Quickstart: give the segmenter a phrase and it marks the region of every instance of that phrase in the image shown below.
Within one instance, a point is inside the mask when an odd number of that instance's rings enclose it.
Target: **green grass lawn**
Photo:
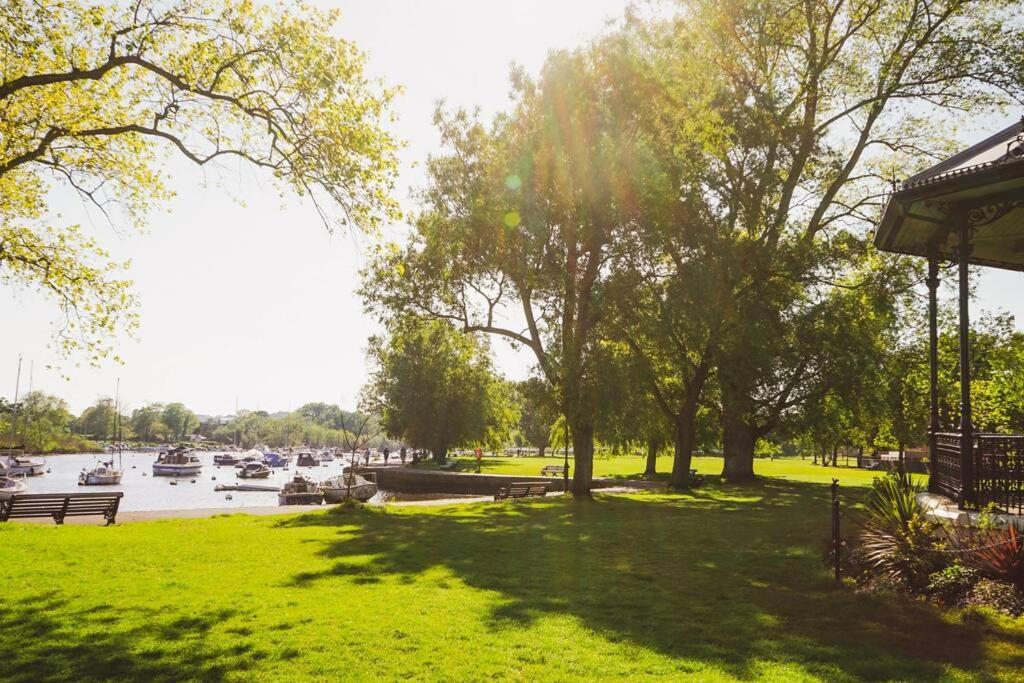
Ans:
[[[828,467],[813,464],[812,460],[793,457],[773,459],[761,458],[755,459],[754,466],[756,475],[804,482],[830,484],[833,477],[839,479],[841,486],[868,486],[874,478],[880,476],[880,472],[861,469],[852,466]],[[562,464],[562,458],[548,457],[494,457],[481,459],[481,472],[486,473],[538,476],[545,465]],[[644,472],[647,458],[633,455],[616,456],[596,456],[594,464],[594,477],[633,478]],[[723,461],[721,457],[694,457],[693,466],[701,475],[720,476]],[[672,457],[658,457],[657,470],[666,478],[672,467]],[[475,471],[476,461],[470,457],[458,458],[460,471]],[[435,467],[429,463],[423,463],[422,467]]]
[[[691,494],[598,495],[591,503],[560,498],[500,504],[348,510],[275,517],[236,516],[102,526],[0,525],[0,643],[0,680],[281,680],[662,678],[808,680],[1019,680],[1024,664],[1024,622],[995,618],[969,624],[925,604],[837,588],[822,565],[821,552],[829,530],[827,487],[814,483],[768,479],[742,488],[711,483]]]

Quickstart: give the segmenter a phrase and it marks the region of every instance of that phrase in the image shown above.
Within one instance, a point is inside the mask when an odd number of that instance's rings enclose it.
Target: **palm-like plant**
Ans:
[[[1024,590],[1024,533],[1012,524],[1003,528],[996,527],[984,529],[960,526],[954,528],[950,536],[951,543],[961,554],[964,564],[974,568],[984,576],[993,579],[1012,583]]]
[[[935,532],[938,525],[929,519],[915,497],[923,489],[911,481],[905,474],[890,473],[875,481],[867,499],[860,532],[858,536],[864,558],[875,570],[915,590],[923,587],[938,564]]]

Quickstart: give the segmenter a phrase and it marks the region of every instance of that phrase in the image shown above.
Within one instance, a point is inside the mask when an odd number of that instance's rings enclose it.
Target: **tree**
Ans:
[[[428,161],[428,185],[422,196],[424,206],[409,246],[386,248],[368,269],[362,293],[369,307],[384,318],[409,315],[452,322],[466,332],[489,334],[523,346],[531,352],[569,424],[574,453],[572,492],[588,497],[592,478],[594,442],[591,359],[603,310],[602,290],[610,272],[609,262],[623,228],[635,219],[633,180],[646,155],[631,144],[635,142],[606,93],[604,64],[600,50],[585,49],[550,55],[536,83],[519,72],[513,78],[515,105],[489,128],[465,112],[436,117],[447,152]]]
[[[557,417],[557,409],[548,384],[541,378],[535,376],[517,383],[515,388],[520,398],[521,411],[519,423],[520,434],[526,444],[537,448],[539,457],[543,457],[550,442],[550,435],[551,429]]]
[[[403,320],[392,326],[387,340],[375,339],[370,344],[370,357],[374,367],[365,393],[375,412],[379,412],[386,432],[414,445],[423,445],[430,449],[436,462],[443,463],[450,448],[486,440],[489,431],[506,421],[503,394],[507,389],[494,373],[487,348],[472,335],[460,332],[447,322]]]
[[[152,403],[133,411],[130,420],[131,427],[138,439],[147,442],[161,441],[168,438],[168,429],[162,419],[165,406],[159,403]]]
[[[301,5],[275,6],[238,0],[137,0],[99,4],[77,0],[9,0],[0,9],[0,196],[0,281],[7,286],[37,288],[55,300],[65,317],[57,337],[62,352],[85,350],[94,363],[110,354],[109,335],[137,325],[136,306],[120,264],[112,263],[100,246],[73,226],[60,226],[48,210],[48,192],[55,186],[68,187],[109,220],[143,225],[148,208],[171,195],[157,169],[157,161],[169,150],[202,167],[238,159],[268,172],[282,190],[310,198],[326,224],[374,228],[398,212],[389,196],[396,167],[396,142],[381,127],[394,93],[364,76],[364,56],[350,43],[331,34],[338,15]]]
[[[105,397],[97,400],[95,404],[85,409],[75,422],[75,428],[78,433],[87,435],[97,440],[105,440],[113,437],[115,429],[115,414],[114,399]]]
[[[298,413],[309,419],[314,423],[330,429],[340,429],[344,427],[343,412],[337,405],[320,402],[308,403],[299,408]]]
[[[168,429],[172,439],[179,441],[183,440],[193,433],[195,429],[199,427],[199,419],[195,414],[181,403],[170,403],[164,409],[161,415],[160,420]]]
[[[676,92],[701,92],[715,126],[704,128],[706,162],[698,179],[703,211],[720,237],[707,265],[723,275],[723,291],[716,308],[721,320],[714,349],[720,391],[726,478],[733,481],[752,478],[754,449],[759,437],[779,428],[787,413],[821,396],[824,354],[804,342],[819,339],[813,313],[829,301],[837,281],[866,266],[863,248],[892,172],[936,160],[947,146],[944,134],[919,116],[918,102],[932,109],[979,111],[1022,96],[1013,39],[1002,27],[1012,3],[920,0],[828,0],[793,4],[738,1],[690,0],[678,19],[651,30],[666,48],[653,51],[657,74],[666,86],[647,90],[665,101],[664,116],[689,112],[671,100]],[[839,333],[856,333],[857,318],[835,320]]]
[[[33,391],[25,396],[21,402],[18,417],[23,444],[26,449],[33,452],[47,452],[58,448],[70,434],[69,428],[73,418],[69,412],[67,403],[58,397],[48,395],[38,391]]]

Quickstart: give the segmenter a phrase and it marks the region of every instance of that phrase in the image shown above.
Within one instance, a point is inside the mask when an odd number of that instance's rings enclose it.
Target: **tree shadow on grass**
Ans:
[[[16,598],[5,596],[0,602],[0,642],[4,643],[0,661],[0,680],[11,683],[54,680],[81,681],[105,680],[142,681],[220,680],[248,669],[253,648],[244,637],[238,637],[229,648],[214,648],[206,637],[212,628],[236,614],[235,610],[219,610],[182,617],[142,607],[132,610],[146,614],[143,620],[134,615],[132,621],[140,626],[123,627],[125,613],[110,604],[92,605],[84,609],[76,606],[58,590],[47,593]]]
[[[478,505],[401,514],[370,510],[307,515],[279,522],[281,528],[308,525],[339,526],[339,535],[319,552],[337,562],[326,571],[301,573],[291,578],[290,586],[310,587],[327,580],[412,582],[433,567],[445,567],[471,588],[500,592],[502,598],[487,617],[492,627],[526,626],[547,615],[568,614],[612,642],[628,641],[671,657],[709,662],[738,677],[755,677],[764,660],[787,662],[826,679],[935,679],[947,674],[948,664],[970,670],[982,666],[986,639],[1002,643],[1000,667],[1024,666],[1024,640],[1019,632],[954,623],[928,605],[836,588],[823,566],[819,549],[829,533],[828,487],[764,479],[743,487],[708,486],[685,494],[604,495],[586,503],[569,499]]]

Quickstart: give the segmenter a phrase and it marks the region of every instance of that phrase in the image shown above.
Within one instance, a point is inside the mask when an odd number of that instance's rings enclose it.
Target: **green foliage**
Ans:
[[[953,546],[961,553],[964,563],[974,568],[983,575],[989,578],[1014,584],[1020,589],[1024,589],[1024,533],[1013,524],[984,528],[960,526],[954,529],[950,536]]]
[[[980,576],[978,571],[957,562],[929,575],[926,591],[928,595],[945,605],[952,606],[959,605],[979,580]]]
[[[512,391],[508,384],[494,374],[487,348],[472,335],[459,332],[446,322],[402,319],[390,326],[388,339],[371,342],[370,357],[375,367],[364,393],[368,401],[383,417],[383,425],[388,433],[400,437],[408,443],[429,448],[437,461],[443,461],[450,448],[478,443],[501,444],[508,442],[513,427],[519,418],[518,407],[509,398]]]
[[[925,511],[917,501],[916,494],[925,489],[906,476],[891,472],[875,481],[867,497],[861,518],[858,539],[864,558],[875,570],[913,590],[923,589],[938,564],[936,532],[937,524],[927,519]]]
[[[989,608],[1013,617],[1019,617],[1024,616],[1024,594],[1019,587],[1007,582],[984,578],[976,583],[968,593],[964,600],[964,606]]]
[[[172,403],[165,406],[160,416],[160,421],[167,427],[171,441],[183,441],[193,434],[200,424],[199,420],[195,413],[190,410],[181,403]]]
[[[395,173],[397,144],[383,128],[395,91],[367,78],[364,57],[351,43],[334,35],[337,12],[236,0],[142,0],[130,3],[75,0],[11,0],[0,7],[0,141],[0,285],[40,290],[54,300],[65,316],[56,336],[59,350],[65,353],[84,351],[93,364],[112,354],[110,336],[138,327],[137,305],[122,274],[127,264],[112,263],[107,253],[76,226],[61,226],[50,206],[49,190],[59,186],[74,192],[109,221],[143,227],[149,208],[174,194],[164,183],[160,162],[170,151],[209,168],[231,158],[265,170],[279,189],[310,198],[327,224],[374,228],[398,215],[397,204],[389,197]]]

